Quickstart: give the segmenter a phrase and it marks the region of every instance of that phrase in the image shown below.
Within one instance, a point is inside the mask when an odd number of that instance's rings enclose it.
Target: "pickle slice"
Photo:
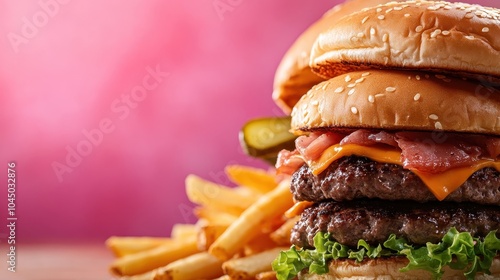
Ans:
[[[288,117],[275,117],[259,118],[248,121],[243,127],[239,134],[240,144],[246,154],[266,161],[273,165],[276,163],[278,153],[283,149],[291,150],[295,149],[295,142],[296,136],[290,132],[289,133],[291,118],[287,116]]]

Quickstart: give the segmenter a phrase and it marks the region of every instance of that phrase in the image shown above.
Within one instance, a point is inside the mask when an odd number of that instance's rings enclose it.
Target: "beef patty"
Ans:
[[[486,236],[490,231],[500,229],[500,207],[470,203],[440,202],[419,203],[412,201],[384,201],[376,199],[339,202],[329,201],[317,203],[303,211],[301,218],[292,229],[291,238],[292,243],[300,247],[313,248],[313,238],[317,232],[329,232],[332,238],[342,244],[349,246],[356,247],[359,239],[363,239],[369,243],[374,245],[384,242],[393,233],[399,238],[404,236],[410,243],[423,245],[427,242],[439,242],[447,231],[454,226],[459,232],[466,231],[477,237]]]
[[[303,166],[292,175],[291,190],[296,200],[319,201],[330,199],[338,201],[352,200],[362,198],[377,198],[387,200],[412,200],[420,202],[435,201],[437,200],[416,174],[395,164],[375,162],[365,157],[353,156],[348,156],[333,162],[327,169],[317,176],[313,175],[307,165]],[[476,172],[461,186],[455,191],[446,197],[445,201],[466,202],[473,202],[500,206],[500,172],[493,168],[484,168]]]

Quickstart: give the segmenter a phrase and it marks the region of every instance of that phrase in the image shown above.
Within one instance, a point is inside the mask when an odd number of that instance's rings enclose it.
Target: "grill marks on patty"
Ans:
[[[292,243],[300,247],[313,248],[313,236],[318,232],[329,232],[334,240],[348,246],[356,247],[358,240],[363,239],[371,244],[378,244],[383,242],[392,234],[406,238],[410,243],[423,245],[427,242],[439,242],[447,231],[453,226],[459,231],[469,232],[474,236],[486,236],[490,231],[500,229],[500,207],[488,205],[480,205],[472,203],[439,202],[421,203],[410,201],[384,201],[376,199],[368,200],[360,200],[340,202],[330,201],[322,202],[309,207],[302,213],[301,218],[292,230],[291,237]]]
[[[349,156],[340,159],[332,163],[327,169],[316,177],[311,173],[307,165],[303,166],[292,175],[291,190],[296,200],[319,201],[331,199],[338,201],[352,200],[364,198],[377,198],[387,200],[411,200],[421,202],[428,202],[437,200],[417,175],[412,172],[394,164],[375,162],[365,157]],[[500,206],[500,172],[493,168],[485,168],[474,173],[464,184],[451,194],[447,196],[446,201],[465,202],[473,202]]]

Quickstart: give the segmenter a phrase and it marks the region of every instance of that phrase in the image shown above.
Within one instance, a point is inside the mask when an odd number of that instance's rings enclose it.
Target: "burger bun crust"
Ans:
[[[326,12],[323,16],[304,31],[296,40],[285,54],[280,63],[275,74],[272,98],[275,102],[285,113],[289,114],[292,108],[300,98],[303,95],[313,86],[324,80],[324,79],[312,72],[309,63],[311,49],[318,35],[332,26],[342,17],[361,10],[361,9],[389,2],[390,0],[350,0],[336,6]]]
[[[419,70],[456,73],[463,76],[492,79],[496,82],[500,81],[499,53],[500,47],[500,10],[471,4],[424,0],[422,1],[394,2],[370,8],[343,18],[325,32],[321,33],[313,46],[310,64],[314,72],[326,78],[330,78],[354,70],[373,68]]]
[[[500,135],[500,90],[482,84],[475,81],[468,81],[439,74],[408,71],[371,70],[351,72],[325,81],[315,86],[298,101],[291,114],[292,118],[291,128],[294,133],[301,134],[320,129],[357,129],[361,128],[370,129],[461,132],[495,135]]]

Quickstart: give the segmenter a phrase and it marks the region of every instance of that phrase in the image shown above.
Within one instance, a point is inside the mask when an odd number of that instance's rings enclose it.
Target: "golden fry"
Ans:
[[[230,180],[238,185],[244,186],[261,193],[266,193],[272,190],[277,186],[276,177],[268,172],[264,170],[256,168],[238,165],[230,165],[225,168],[225,171]]]
[[[164,266],[176,260],[189,256],[198,252],[196,239],[194,236],[176,240],[170,244],[160,245],[160,246],[149,250],[130,255],[127,255],[116,260],[112,264],[110,268],[111,272],[118,276],[133,275],[145,273],[159,267]]]
[[[156,270],[154,270],[141,274],[139,274],[131,276],[124,276],[119,278],[119,280],[154,280],[155,274],[156,274]]]
[[[190,224],[174,224],[172,228],[170,236],[175,239],[180,238],[184,238],[188,236],[196,236],[198,230],[196,225]]]
[[[162,268],[158,269],[153,280],[184,280],[207,279],[213,279],[219,277],[223,274],[222,267],[222,261],[206,252],[202,252],[177,260]]]
[[[235,215],[222,212],[216,209],[205,207],[198,207],[194,209],[194,214],[200,219],[204,219],[208,224],[213,225],[223,225],[228,226],[237,220],[238,216]]]
[[[296,218],[286,219],[284,213],[293,206],[293,200],[289,189],[290,180],[285,180],[278,183],[275,175],[263,169],[236,165],[226,167],[226,174],[237,187],[228,187],[211,182],[190,174],[186,179],[186,192],[190,201],[198,205],[193,211],[199,220],[194,224],[177,224],[172,227],[170,238],[156,237],[110,237],[105,243],[118,258],[111,264],[110,271],[122,280],[170,280],[215,279],[223,280],[236,279],[261,279],[265,280],[276,279],[276,275],[271,269],[271,263],[283,248],[277,248],[277,246],[289,246],[290,231]],[[301,208],[295,207],[293,211],[300,212]]]
[[[277,246],[277,244],[271,238],[269,234],[259,234],[259,235],[248,242],[244,247],[244,255],[247,255],[245,256],[256,254],[269,249],[269,248],[273,248]]]
[[[259,198],[257,197],[244,195],[239,193],[234,189],[207,181],[195,175],[189,175],[186,179],[186,192],[188,197],[191,202],[201,205],[223,210],[237,209],[244,210],[255,202]]]
[[[288,249],[284,247],[278,247],[276,248],[270,249],[257,254],[241,258],[237,258],[224,262],[222,266],[225,274],[229,275],[231,279],[255,279],[256,275],[262,272],[270,271],[272,269],[271,265],[272,261],[276,258],[280,251]]]
[[[270,234],[271,239],[277,244],[281,246],[287,246],[291,245],[290,239],[291,235],[291,230],[296,223],[300,218],[301,217],[297,216],[296,217],[289,219],[279,228]]]
[[[260,227],[265,222],[280,216],[289,208],[293,205],[292,195],[289,188],[289,181],[287,180],[282,182],[273,190],[263,196],[245,211],[242,214],[235,222],[231,224],[228,228],[212,245],[208,251],[222,260],[227,260],[243,248],[245,244],[261,232]]]
[[[276,280],[276,272],[272,271],[265,271],[267,272],[262,272],[257,274],[255,277],[255,279],[260,280]]]
[[[222,233],[226,230],[228,226],[224,225],[208,225],[200,227],[197,238],[198,243],[198,247],[200,251],[207,251],[209,248]]]
[[[165,244],[169,244],[173,241],[169,238],[155,237],[120,237],[114,236],[109,238],[105,242],[106,246],[113,252],[116,257],[122,257],[126,255],[134,254],[139,252],[148,250],[159,246]]]

